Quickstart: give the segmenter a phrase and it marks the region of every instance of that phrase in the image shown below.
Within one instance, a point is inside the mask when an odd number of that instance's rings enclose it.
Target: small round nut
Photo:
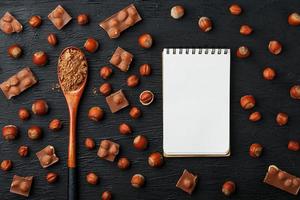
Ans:
[[[283,126],[287,124],[288,122],[288,115],[286,113],[280,112],[279,112],[276,117],[276,121],[279,126]]]
[[[37,100],[33,102],[32,107],[32,112],[37,115],[44,115],[48,113],[48,107],[49,109],[47,102],[44,100],[40,100],[42,99],[38,100]]]
[[[107,66],[103,66],[101,69],[99,75],[100,73],[100,77],[104,78],[102,79],[107,79],[111,76],[112,72],[112,69],[111,68]]]
[[[131,126],[125,123],[123,123],[119,125],[119,130],[120,134],[125,135],[130,135],[128,134],[132,133],[132,129]]]
[[[206,17],[200,17],[198,23],[198,25],[201,31],[202,30],[204,32],[208,32],[212,30],[212,22],[210,18]]]
[[[152,47],[153,41],[152,36],[149,34],[147,33],[143,33],[145,34],[140,35],[138,39],[138,42],[141,47],[145,49],[148,49]]]
[[[223,184],[222,189],[222,191],[225,196],[230,196],[235,192],[236,188],[236,186],[234,182],[232,181],[227,181]]]
[[[18,112],[18,115],[20,119],[24,121],[29,119],[30,117],[30,112],[25,108],[20,108]]]
[[[22,157],[26,157],[28,155],[29,151],[29,150],[28,146],[23,145],[19,147],[18,150],[18,154]]]
[[[139,174],[135,174],[134,176],[133,174],[131,181],[131,185],[136,188],[142,188],[140,187],[144,186],[145,182],[145,179],[143,175]]]
[[[128,169],[130,166],[130,162],[128,158],[124,157],[123,157],[119,159],[117,164],[119,169],[124,170]]]
[[[86,176],[86,180],[89,184],[94,185],[98,184],[99,177],[94,173],[93,172],[89,172]]]
[[[34,15],[36,16],[32,16],[28,21],[28,22],[31,27],[35,28],[39,27],[42,23],[42,20],[40,16]]]
[[[54,183],[58,180],[59,176],[57,173],[53,172],[48,172],[46,176],[46,181],[50,184]]]
[[[276,73],[274,69],[269,67],[266,67],[263,71],[263,78],[266,80],[272,80],[276,77]]]
[[[269,52],[275,55],[276,55],[280,54],[282,50],[282,46],[280,42],[275,40],[271,40],[273,41],[270,41],[268,46]]]
[[[88,38],[85,43],[84,46],[84,47],[86,50],[87,51],[91,53],[93,53],[98,49],[99,45],[98,41],[93,38]]]
[[[240,100],[240,104],[242,108],[246,110],[250,109],[254,107],[256,103],[255,98],[251,95],[244,95],[246,96],[242,96]]]
[[[139,77],[136,75],[130,75],[127,79],[127,86],[130,87],[136,87],[139,83]]]
[[[41,138],[42,134],[42,129],[38,126],[34,126],[36,125],[32,126],[28,129],[27,133],[29,138],[33,140],[36,140]]]
[[[0,168],[1,166],[1,170],[5,171],[9,171],[12,167],[12,161],[10,160],[3,160],[1,163]]]
[[[54,46],[56,46],[58,42],[57,37],[54,33],[50,33],[47,38],[47,40],[49,44],[49,45]]]
[[[142,114],[141,110],[137,107],[132,107],[130,110],[129,114],[132,119],[138,119],[141,115]]]
[[[290,140],[288,143],[288,149],[292,151],[299,151],[300,149],[300,143],[298,141],[294,140]]]
[[[133,142],[133,146],[136,147],[134,148],[140,151],[145,150],[148,146],[148,140],[145,136],[141,135],[139,135],[135,137]]]
[[[32,61],[35,65],[40,66],[45,66],[43,65],[47,64],[48,60],[48,57],[46,53],[42,51],[38,51],[34,53],[32,57]]]
[[[61,130],[62,126],[62,124],[61,120],[58,119],[54,119],[50,121],[49,126],[48,126],[51,131],[57,131]]]
[[[88,116],[89,119],[95,121],[99,121],[103,119],[104,113],[103,109],[97,106],[93,106],[95,107],[92,107],[89,109]]]
[[[84,143],[85,147],[89,150],[93,150],[95,147],[95,142],[93,138],[87,137],[89,138],[86,138]]]
[[[257,121],[261,120],[262,117],[260,112],[257,111],[252,113],[249,115],[249,120],[253,122],[257,122]]]
[[[111,84],[109,83],[103,83],[101,86],[100,84],[99,91],[102,95],[107,96],[111,93],[112,89]]]
[[[139,69],[139,72],[141,76],[149,76],[151,73],[151,68],[149,64],[142,64]]]
[[[153,102],[154,98],[154,94],[149,90],[146,90],[142,92],[139,97],[140,103],[145,106],[147,106],[151,104]]]
[[[12,58],[16,59],[20,57],[22,54],[22,49],[20,45],[16,44],[12,45],[8,48],[8,55]]]
[[[158,152],[153,152],[155,153],[151,153],[148,158],[148,163],[150,167],[152,167],[157,168],[162,166],[164,161],[162,154]]]
[[[13,140],[17,138],[18,136],[18,132],[19,132],[17,127],[14,125],[5,125],[2,129],[2,135],[5,140]]]
[[[238,58],[245,58],[249,57],[251,53],[250,52],[249,48],[245,46],[240,46],[237,50],[236,54]]]
[[[111,200],[112,199],[112,195],[110,191],[104,191],[101,196],[101,200]]]
[[[88,24],[89,20],[89,18],[87,14],[79,14],[77,17],[77,23],[80,25],[84,25]]]
[[[288,23],[293,26],[299,26],[300,24],[300,17],[299,13],[293,12],[295,13],[291,13],[288,17]]]
[[[242,12],[242,8],[237,4],[232,4],[229,8],[230,13],[233,15],[240,15]]]
[[[249,155],[254,158],[257,158],[261,156],[263,148],[261,144],[257,143],[254,143],[250,145],[249,151]]]
[[[300,99],[300,85],[295,85],[291,87],[290,90],[290,94],[291,98],[296,99]]]
[[[177,6],[173,6],[171,9],[171,12],[170,13],[171,17],[175,19],[179,19],[183,17],[185,12],[184,7],[180,5],[175,5]]]
[[[251,34],[253,30],[252,27],[251,27],[248,25],[242,25],[240,28],[240,34],[245,35],[250,35]]]

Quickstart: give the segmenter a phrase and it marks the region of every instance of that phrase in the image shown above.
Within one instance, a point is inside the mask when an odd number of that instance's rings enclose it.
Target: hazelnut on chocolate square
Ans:
[[[51,20],[51,21],[58,30],[61,30],[72,18],[67,12],[61,5],[58,5],[48,16],[49,20]]]
[[[0,29],[6,34],[18,33],[22,31],[23,30],[23,26],[22,25],[11,13],[7,12],[6,12],[2,18],[0,20]]]
[[[128,106],[129,104],[128,100],[126,99],[125,95],[122,90],[120,90],[106,97],[106,101],[109,106],[112,113],[114,113]]]
[[[197,182],[197,176],[189,172],[185,169],[183,172],[183,173],[179,179],[176,185],[176,187],[181,189],[189,194],[193,194],[192,193],[196,186]]]
[[[54,147],[50,145],[49,145],[43,149],[35,154],[37,155],[37,156],[39,160],[42,167],[45,168],[46,168],[58,162],[59,160],[60,159],[56,156]]]
[[[10,191],[12,193],[13,193],[27,197],[28,197],[30,192],[33,179],[33,176],[23,177],[15,175],[14,176],[11,184]]]
[[[99,151],[98,149],[97,155],[101,158],[112,162],[114,161],[116,156],[118,155],[119,151],[120,145],[109,140],[102,140],[100,144]]]
[[[120,47],[118,47],[115,51],[110,60],[111,65],[112,64],[121,70],[121,71],[126,72],[127,72],[133,59],[133,55],[127,51],[126,51]]]

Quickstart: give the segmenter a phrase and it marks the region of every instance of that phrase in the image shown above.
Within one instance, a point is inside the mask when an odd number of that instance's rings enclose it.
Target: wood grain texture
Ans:
[[[269,164],[273,164],[293,174],[300,176],[300,164],[299,153],[288,151],[286,146],[289,139],[300,139],[299,127],[300,111],[300,101],[292,100],[289,96],[289,89],[293,84],[300,83],[299,56],[300,49],[299,42],[300,28],[287,26],[287,15],[300,7],[300,1],[258,0],[248,1],[236,0],[244,9],[244,13],[239,17],[230,15],[227,10],[232,1],[214,0],[168,1],[160,0],[144,1],[140,0],[132,1],[69,1],[29,0],[25,1],[0,1],[0,16],[9,10],[24,26],[24,30],[21,34],[8,35],[0,34],[0,78],[1,82],[25,66],[30,66],[39,79],[38,84],[11,101],[7,101],[4,96],[0,95],[0,126],[15,124],[21,128],[19,140],[8,142],[0,139],[0,159],[12,159],[15,165],[10,172],[0,172],[0,200],[25,199],[8,192],[14,174],[25,176],[34,175],[34,183],[29,200],[43,200],[66,199],[67,189],[67,171],[68,115],[66,103],[62,93],[51,89],[57,83],[56,64],[60,51],[70,45],[82,47],[87,37],[92,36],[100,41],[100,50],[93,54],[86,53],[89,64],[89,79],[78,113],[78,162],[80,199],[99,200],[102,191],[111,190],[115,199],[129,200],[136,199],[151,200],[174,199],[225,199],[220,190],[222,183],[229,178],[237,182],[237,193],[230,199],[257,200],[271,200],[276,199],[285,200],[298,198],[262,183],[263,178]],[[162,151],[162,129],[161,50],[165,47],[230,47],[234,53],[236,48],[241,45],[247,45],[253,51],[250,58],[241,60],[232,55],[231,70],[231,138],[232,156],[228,158],[169,158],[161,169],[151,169],[147,163],[147,155],[153,151]],[[116,114],[111,114],[103,96],[93,93],[93,89],[105,82],[98,77],[100,66],[107,65],[110,57],[118,45],[134,54],[134,61],[128,73],[124,73],[115,68],[112,78],[108,80],[115,90],[123,89],[132,105],[140,106],[144,114],[140,120],[130,120],[127,108]],[[122,33],[121,37],[115,40],[110,40],[105,32],[98,26],[99,22],[132,2],[136,5],[144,21]],[[131,169],[127,171],[120,171],[115,164],[99,159],[96,155],[97,150],[89,151],[84,148],[83,142],[86,137],[92,137],[98,142],[109,137],[121,145],[121,156],[128,156],[132,163]],[[74,18],[61,32],[56,29],[47,18],[48,13],[55,8],[60,3],[75,18],[80,13],[88,13],[91,17],[91,23],[86,26],[78,26]],[[32,101],[41,97],[48,101],[51,109],[49,114],[44,117],[33,116],[28,122],[22,122],[17,119],[17,111],[22,105],[30,109]],[[199,176],[199,182],[194,193],[191,197],[175,187],[176,182],[185,167]],[[42,169],[35,155],[36,152],[48,144],[54,145],[60,159],[60,163],[47,169]],[[239,98],[246,94],[253,94],[258,102],[255,110],[262,111],[263,119],[257,123],[248,122],[248,111],[243,111],[239,105]],[[153,69],[151,77],[141,78],[141,84],[135,89],[127,88],[125,80],[128,75],[138,73],[138,66],[143,63],[150,63]],[[138,153],[132,146],[132,140],[136,134],[145,134],[150,140],[149,150]],[[31,54],[38,50],[45,50],[51,60],[45,67],[34,67],[31,61]],[[105,111],[105,119],[97,124],[87,119],[87,112],[90,106],[100,105]],[[151,89],[156,95],[156,101],[149,107],[142,107],[138,101],[138,94],[145,89]],[[137,37],[144,32],[150,32],[156,41],[152,49],[144,50],[137,45]],[[24,47],[24,54],[20,60],[11,60],[6,53],[7,46],[17,42]],[[41,125],[44,130],[44,137],[38,141],[29,140],[26,133],[27,128],[34,124]],[[200,32],[197,24],[199,16],[208,16],[213,20],[214,28],[209,34]],[[266,148],[260,159],[253,159],[248,156],[248,146],[254,142],[259,142]],[[146,187],[136,190],[130,186],[130,178],[135,173],[143,173],[147,179]],[[186,14],[182,20],[175,21],[168,15],[173,4],[182,4],[186,9]],[[283,43],[283,53],[278,56],[271,55],[267,50],[267,44],[270,39],[277,39]],[[279,74],[276,80],[270,82],[263,80],[261,73],[263,68],[268,65],[275,68]],[[48,122],[53,118],[61,118],[65,124],[62,131],[54,133],[47,130]],[[278,111],[287,112],[291,119],[286,127],[278,127],[275,122],[275,116]],[[27,23],[28,18],[35,14],[43,16],[43,25],[37,29],[30,28]],[[86,185],[85,176],[90,170],[100,175],[100,184],[96,186]],[[126,122],[133,126],[134,132],[131,136],[121,136],[118,132],[118,124]],[[59,182],[49,186],[44,178],[48,171],[58,172],[60,176]],[[17,147],[23,144],[29,145],[31,152],[28,158],[20,158],[17,154]],[[239,34],[240,24],[248,24],[254,27],[253,35],[246,37]],[[59,45],[53,48],[47,44],[47,35],[52,32],[58,35]]]

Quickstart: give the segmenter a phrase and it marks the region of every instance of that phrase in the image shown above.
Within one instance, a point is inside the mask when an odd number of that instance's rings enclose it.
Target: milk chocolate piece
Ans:
[[[48,16],[49,20],[51,20],[51,21],[58,30],[61,30],[72,18],[67,12],[61,5],[58,5]]]
[[[185,169],[183,172],[183,173],[179,179],[176,185],[176,187],[181,189],[189,194],[193,194],[192,193],[196,186],[197,182],[197,176],[189,172]]]
[[[12,76],[7,80],[0,84],[0,87],[7,99],[11,99],[13,97],[18,95],[25,90],[29,88],[33,85],[37,83],[37,80],[33,73],[31,72],[30,68],[26,67],[14,75]]]
[[[110,38],[117,38],[119,37],[121,32],[137,23],[138,22],[142,20],[137,10],[134,5],[135,4],[130,4],[130,5],[121,10],[110,17],[106,19],[99,24],[107,33]]]
[[[2,18],[0,20],[0,29],[6,34],[11,34],[16,32],[17,33],[21,32],[23,30],[23,26],[22,25],[11,13],[7,12],[6,12]]]
[[[60,159],[56,156],[54,147],[50,145],[49,145],[40,151],[36,153],[36,155],[38,158],[42,167],[45,168],[46,168],[58,162],[59,160]]]
[[[126,51],[120,47],[118,47],[115,51],[110,60],[110,63],[114,65],[120,69],[121,71],[126,72],[127,72],[129,68],[133,58],[133,55],[130,53]]]
[[[128,106],[129,104],[129,103],[124,94],[122,90],[120,90],[106,97],[106,101],[109,106],[112,113],[114,113]]]
[[[265,179],[264,177],[264,182],[275,187],[285,191],[294,195],[297,195],[299,191],[300,187],[300,178],[299,178],[284,171],[279,169],[279,168],[274,165],[270,165],[266,174]]]
[[[112,162],[114,161],[116,156],[118,155],[119,151],[119,144],[113,142],[109,140],[102,140],[100,144],[99,151],[98,149],[97,155],[101,158]]]
[[[12,193],[18,194],[23,196],[28,197],[30,192],[33,179],[33,176],[23,177],[15,175],[14,176],[11,184],[10,191]]]

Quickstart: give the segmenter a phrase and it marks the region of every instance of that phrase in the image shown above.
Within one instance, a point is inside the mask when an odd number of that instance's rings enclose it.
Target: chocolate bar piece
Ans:
[[[110,63],[114,65],[120,69],[121,71],[126,72],[127,72],[129,68],[133,58],[133,55],[130,53],[126,51],[120,47],[118,47],[115,51],[110,60]]]
[[[61,5],[58,5],[48,16],[49,20],[51,20],[51,21],[58,30],[61,30],[72,18],[67,12]]]
[[[59,160],[60,159],[56,156],[54,147],[50,145],[49,145],[40,151],[36,153],[36,155],[38,158],[42,167],[45,168],[46,168],[58,162]]]
[[[114,113],[128,106],[129,104],[129,103],[124,94],[122,90],[120,90],[106,97],[106,101],[109,106],[112,113]]]
[[[100,144],[99,150],[98,150],[97,154],[100,158],[113,162],[118,154],[119,153],[119,149],[120,145],[109,140],[102,140]]]
[[[11,184],[10,191],[12,193],[18,194],[23,196],[28,197],[30,192],[33,179],[33,176],[23,177],[15,175],[14,176]]]
[[[0,20],[0,29],[6,34],[11,34],[16,32],[17,33],[21,32],[23,30],[23,26],[22,25],[11,13],[7,12],[6,12],[2,18]]]
[[[135,8],[134,4],[130,4],[130,5],[121,10],[110,17],[106,19],[99,24],[107,33],[110,38],[117,38],[119,37],[121,32],[132,26],[138,22],[142,20],[136,8]]]
[[[30,68],[26,67],[14,75],[12,76],[7,80],[0,84],[0,87],[7,99],[11,99],[13,97],[18,95],[25,90],[29,88],[33,85],[37,83],[37,80],[33,73],[31,72]]]
[[[300,187],[300,178],[299,178],[284,171],[279,169],[279,168],[274,165],[270,165],[266,174],[265,179],[264,177],[264,182],[275,187],[285,191],[294,195],[297,195],[299,191]]]
[[[197,176],[189,172],[185,169],[183,172],[183,173],[179,179],[176,185],[176,187],[181,189],[189,194],[193,194],[192,193],[196,186],[197,182]]]

